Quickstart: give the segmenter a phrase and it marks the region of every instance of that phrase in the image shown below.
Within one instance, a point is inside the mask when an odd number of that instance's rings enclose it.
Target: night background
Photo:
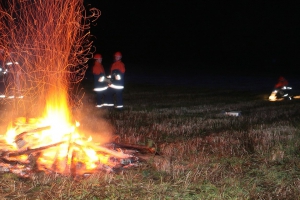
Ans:
[[[112,0],[108,1],[98,1],[86,0],[84,4],[101,9],[101,16],[92,26],[91,33],[94,37],[94,45],[103,56],[104,67],[108,69],[113,60],[113,53],[121,50],[128,76],[141,75],[168,75],[177,79],[180,75],[193,76],[206,74],[221,75],[235,75],[268,76],[274,81],[281,75],[287,78],[297,78],[299,71],[299,47],[300,42],[299,19],[296,3],[272,1],[267,1],[256,3],[252,1],[175,1],[141,1],[137,0],[123,1]]]

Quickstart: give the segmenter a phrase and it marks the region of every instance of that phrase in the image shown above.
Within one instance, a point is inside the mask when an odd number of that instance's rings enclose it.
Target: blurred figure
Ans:
[[[7,76],[4,81],[6,89],[7,94],[8,94],[7,98],[23,98],[23,96],[21,90],[22,90],[21,85],[22,73],[22,69],[19,63],[19,62],[16,61],[16,57],[11,49],[9,49],[5,58],[5,65],[4,69]]]
[[[105,80],[105,72],[104,68],[102,64],[102,55],[100,54],[95,54],[94,57],[94,63],[92,68],[92,72],[94,76],[94,90],[96,93],[96,99],[97,103],[96,107],[100,107],[104,106],[105,100],[105,91],[107,90],[108,86]]]
[[[5,98],[5,88],[4,84],[5,76],[6,73],[4,67],[4,49],[0,47],[0,98]]]
[[[291,100],[293,99],[293,95],[291,93],[293,88],[288,86],[289,84],[287,80],[284,77],[280,76],[277,83],[275,84],[274,89],[269,97],[269,101],[276,101],[285,100],[283,99]]]
[[[280,76],[278,80],[278,82],[275,86],[276,89],[280,89],[284,87],[284,86],[288,86],[288,82],[284,77]]]
[[[109,84],[109,88],[107,92],[107,106],[115,106],[115,108],[120,109],[124,108],[123,107],[123,101],[122,94],[124,87],[124,82],[125,66],[123,62],[121,60],[122,56],[121,52],[116,52],[114,55],[114,60],[115,60],[110,69],[110,75],[107,77],[111,79],[111,83]],[[114,102],[114,98],[115,96],[115,100]]]
[[[4,58],[4,49],[0,47],[0,64],[1,70],[3,68]]]

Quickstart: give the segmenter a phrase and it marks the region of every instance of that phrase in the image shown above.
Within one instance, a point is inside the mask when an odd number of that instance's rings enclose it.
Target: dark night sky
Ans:
[[[265,71],[269,70],[286,73],[298,71],[299,58],[300,32],[299,26],[300,19],[297,4],[289,3],[282,1],[262,1],[258,3],[249,0],[231,1],[213,1],[191,0],[187,1],[173,0],[129,0],[125,1],[117,0],[105,0],[100,1],[85,0],[93,6],[101,10],[101,15],[96,24],[92,27],[91,32],[95,37],[94,43],[98,51],[104,55],[104,62],[111,62],[113,51],[122,51],[124,63],[140,66],[151,66],[160,70],[162,65],[166,70],[178,65],[183,71],[200,71],[210,69],[216,71],[258,71]]]

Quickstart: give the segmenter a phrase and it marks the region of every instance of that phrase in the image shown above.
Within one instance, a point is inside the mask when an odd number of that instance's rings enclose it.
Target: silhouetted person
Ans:
[[[124,87],[124,80],[125,66],[123,62],[121,61],[122,55],[119,51],[114,54],[114,58],[115,60],[110,69],[110,73],[109,77],[111,78],[111,84],[109,84],[109,87],[107,91],[107,106],[113,106],[118,109],[122,109],[123,107],[123,103],[122,94]],[[114,97],[116,98],[114,102]]]
[[[107,90],[108,86],[106,82],[105,81],[105,71],[102,64],[102,55],[100,54],[95,54],[94,57],[94,64],[92,68],[92,70],[94,77],[94,90],[96,93],[96,99],[97,103],[96,107],[101,107],[105,105],[105,91]]]

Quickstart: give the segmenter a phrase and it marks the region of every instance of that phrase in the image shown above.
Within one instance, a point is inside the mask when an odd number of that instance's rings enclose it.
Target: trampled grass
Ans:
[[[12,174],[0,173],[0,199],[133,199],[300,199],[300,139],[300,101],[267,102],[265,97],[269,94],[241,91],[200,88],[189,88],[170,86],[128,85],[124,91],[124,110],[120,111],[101,109],[95,110],[93,93],[87,92],[83,101],[83,106],[74,110],[75,115],[78,115],[80,123],[92,132],[97,122],[114,132],[116,141],[150,146],[155,148],[160,155],[146,155],[146,163],[137,168],[129,169],[117,174],[109,174],[100,172],[83,179],[74,179],[57,175],[38,174],[32,179],[22,179]],[[227,116],[222,111],[241,111],[242,115],[237,117]],[[0,116],[5,116],[4,108]]]

